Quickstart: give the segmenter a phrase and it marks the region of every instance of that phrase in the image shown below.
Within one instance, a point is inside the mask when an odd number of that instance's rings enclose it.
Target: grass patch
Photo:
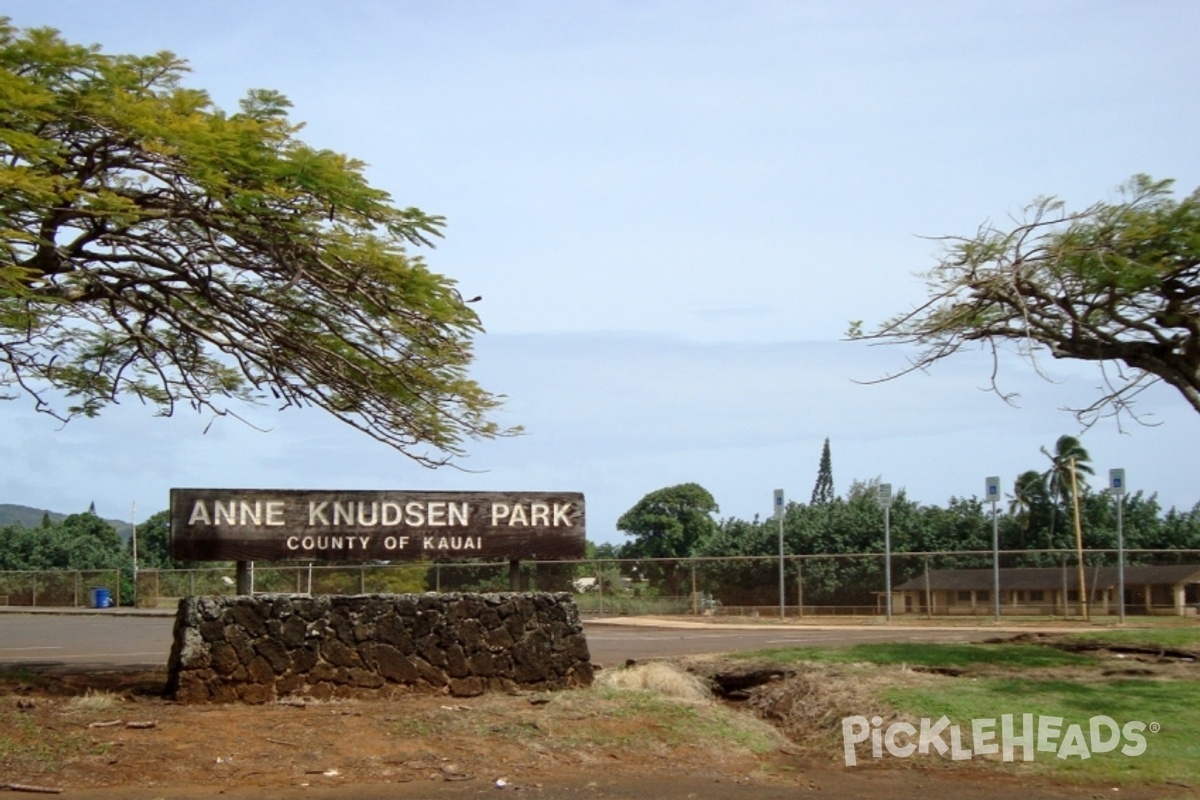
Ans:
[[[786,744],[786,738],[766,721],[714,701],[698,680],[676,666],[653,662],[626,670],[614,670],[591,688],[544,695],[535,703],[511,697],[486,695],[462,703],[408,716],[391,727],[393,735],[402,738],[415,735],[441,741],[469,741],[483,750],[528,749],[569,760],[589,754],[620,758],[622,752],[641,757],[650,752],[667,759],[684,750],[714,764],[728,758],[773,752]]]
[[[786,648],[741,654],[743,658],[783,665],[802,662],[836,665],[854,661],[867,673],[891,676],[888,685],[860,678],[861,694],[853,714],[866,714],[872,707],[886,719],[906,720],[919,730],[922,718],[935,722],[943,716],[960,729],[964,748],[973,748],[972,721],[995,720],[996,742],[1000,738],[1000,718],[1011,714],[1019,736],[1025,714],[1033,715],[1035,746],[1039,719],[1062,717],[1058,733],[1047,740],[1049,751],[1035,750],[1033,762],[1003,762],[1001,755],[974,755],[970,763],[1022,774],[1050,775],[1078,781],[1111,781],[1115,784],[1200,784],[1200,685],[1200,680],[1105,679],[1101,670],[1112,662],[1088,653],[1072,653],[1032,642],[983,644],[868,644],[838,648]],[[1200,645],[1200,630],[1163,627],[1098,631],[1061,637],[1066,640],[1093,641],[1193,650]],[[1122,728],[1130,723],[1144,723],[1122,732],[1114,751],[1093,753],[1091,719],[1106,716]],[[886,668],[898,665],[961,668],[974,676],[916,681]],[[1071,726],[1076,725],[1089,758],[1068,748],[1057,754],[1064,743],[1075,744]],[[932,751],[927,755],[915,754],[909,758],[911,767],[924,758],[932,765],[951,760]],[[858,744],[859,764],[873,762],[869,743]],[[1132,756],[1121,751],[1125,744],[1136,750],[1139,736],[1144,737],[1144,752]],[[1100,749],[1112,733],[1104,726],[1098,730]],[[1016,748],[1016,759],[1023,759],[1023,750]],[[950,745],[949,730],[941,738]],[[836,720],[821,727],[837,727]],[[843,742],[837,730],[838,750]],[[1036,667],[1036,678],[1027,676]]]
[[[1088,642],[1107,642],[1126,645],[1140,645],[1150,647],[1162,647],[1192,650],[1200,650],[1200,627],[1163,627],[1161,628],[1115,628],[1095,631],[1067,634],[1062,637],[1065,641]]]
[[[766,723],[710,701],[697,702],[664,696],[651,691],[608,686],[556,697],[550,708],[556,712],[549,725],[541,725],[568,749],[581,747],[607,749],[620,745],[629,745],[661,752],[683,746],[702,746],[724,752],[739,751],[760,754],[777,749],[783,742],[782,736]],[[586,720],[580,721],[580,713],[586,714]]]
[[[26,687],[30,686],[42,688],[50,684],[50,680],[46,676],[36,673],[21,665],[15,665],[7,667],[0,668],[0,688]]]
[[[0,709],[0,778],[9,776],[54,774],[61,770],[68,761],[79,756],[104,752],[106,748],[93,742],[86,735],[39,726],[31,716],[16,710]]]
[[[1003,766],[1082,779],[1123,782],[1180,782],[1193,785],[1200,782],[1200,739],[1194,733],[1200,726],[1200,681],[1120,681],[1108,683],[1086,683],[1070,680],[1026,680],[1008,678],[967,681],[949,681],[937,688],[896,688],[885,691],[885,699],[908,717],[937,719],[944,715],[963,730],[964,746],[969,748],[972,719],[997,719],[1011,713],[1018,721],[1023,713],[1043,717],[1062,717],[1064,721],[1056,743],[1063,744],[1069,726],[1077,723],[1090,750],[1089,720],[1095,716],[1107,716],[1122,726],[1135,721],[1145,723],[1145,752],[1135,756],[1124,755],[1119,751],[1096,753],[1085,759],[1077,755],[1060,758],[1053,752],[1036,752],[1033,763],[1014,762]],[[1122,744],[1136,742],[1123,738]]]
[[[869,663],[881,665],[899,665],[966,668],[977,664],[1018,669],[1022,668],[1080,666],[1095,664],[1095,659],[1088,655],[1061,651],[1047,646],[1035,644],[971,644],[876,643],[834,648],[800,647],[760,650],[736,654],[736,658],[782,664],[801,662],[848,663]]]

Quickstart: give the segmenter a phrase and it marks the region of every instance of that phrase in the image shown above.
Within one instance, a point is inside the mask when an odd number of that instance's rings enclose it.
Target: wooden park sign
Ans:
[[[348,491],[203,489],[174,489],[170,491],[171,549],[173,559],[197,561],[242,561],[405,560],[445,558],[526,559],[549,560],[583,558],[585,545],[585,512],[583,493],[555,492]]]

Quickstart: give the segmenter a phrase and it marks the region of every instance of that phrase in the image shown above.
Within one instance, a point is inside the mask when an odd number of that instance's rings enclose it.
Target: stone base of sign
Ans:
[[[565,689],[590,685],[594,673],[578,610],[569,593],[430,594],[340,596],[276,595],[183,598],[179,604],[169,665],[168,695],[183,703],[270,702],[286,696],[319,699],[388,696],[412,692],[439,692],[469,697],[489,691]]]

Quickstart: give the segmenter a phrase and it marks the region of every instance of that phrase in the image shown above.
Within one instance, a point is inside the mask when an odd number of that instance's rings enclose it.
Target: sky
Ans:
[[[768,517],[776,487],[797,502],[810,500],[824,440],[830,440],[835,491],[878,477],[922,504],[983,495],[986,476],[998,475],[1007,492],[1020,472],[1048,466],[1042,450],[1063,434],[1080,435],[1103,487],[1109,468],[1125,468],[1129,489],[1157,494],[1162,507],[1192,508],[1200,499],[1195,473],[1200,418],[1173,389],[1151,390],[1137,407],[1148,425],[1103,421],[1085,431],[1068,410],[1093,401],[1101,379],[1094,365],[1046,359],[1038,363],[1050,381],[1015,357],[1002,363],[1001,386],[1021,396],[1012,406],[988,391],[991,363],[985,352],[964,352],[928,371],[881,384],[873,380],[904,368],[911,352],[844,340],[850,320],[874,325],[926,298],[920,274],[936,264],[939,235],[971,235],[985,222],[1006,223],[1039,195],[1056,195],[1074,209],[1117,198],[1116,188],[1137,172],[1176,180],[1181,195],[1200,186],[1198,5],[1190,0],[1123,3],[1050,0],[871,2],[660,0],[385,2],[98,2],[9,0],[4,11],[18,28],[47,26],[111,53],[173,52],[191,63],[189,83],[231,112],[249,89],[269,87],[288,96],[303,141],[366,161],[368,179],[396,202],[447,218],[446,239],[423,254],[432,269],[454,278],[484,320],[472,377],[507,399],[499,421],[525,426],[524,436],[470,444],[460,469],[429,470],[316,411],[241,409],[249,424],[182,413],[165,420],[133,401],[63,427],[21,399],[0,404],[0,501],[71,513],[94,504],[104,518],[137,519],[167,508],[170,487],[223,488],[576,491],[586,494],[588,539],[619,542],[616,520],[649,491],[689,481],[711,491],[724,518]]]

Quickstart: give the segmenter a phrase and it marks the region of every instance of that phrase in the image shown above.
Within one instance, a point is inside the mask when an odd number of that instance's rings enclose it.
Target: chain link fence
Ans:
[[[887,586],[892,586],[890,609],[894,615],[912,618],[982,616],[1073,617],[1090,613],[1109,615],[1118,613],[1120,577],[1124,577],[1125,611],[1135,615],[1195,615],[1200,605],[1200,550],[1126,551],[1124,574],[1118,574],[1116,551],[1085,551],[1082,570],[1075,550],[1001,551],[999,604],[994,593],[993,552],[973,551],[893,554],[889,565],[882,554],[823,555],[664,559],[611,559],[545,562],[418,562],[383,564],[255,564],[248,570],[253,593],[343,594],[436,592],[565,591],[574,593],[581,612],[587,615],[631,615],[773,616],[822,618],[883,616],[889,610]],[[142,608],[174,608],[182,596],[236,594],[236,565],[221,564],[199,569],[139,570],[135,579],[116,570],[0,572],[0,605],[88,607],[97,603],[96,588],[105,590],[115,605],[135,605]]]
[[[0,606],[59,607],[104,607],[122,605],[120,569],[104,570],[0,571]]]

